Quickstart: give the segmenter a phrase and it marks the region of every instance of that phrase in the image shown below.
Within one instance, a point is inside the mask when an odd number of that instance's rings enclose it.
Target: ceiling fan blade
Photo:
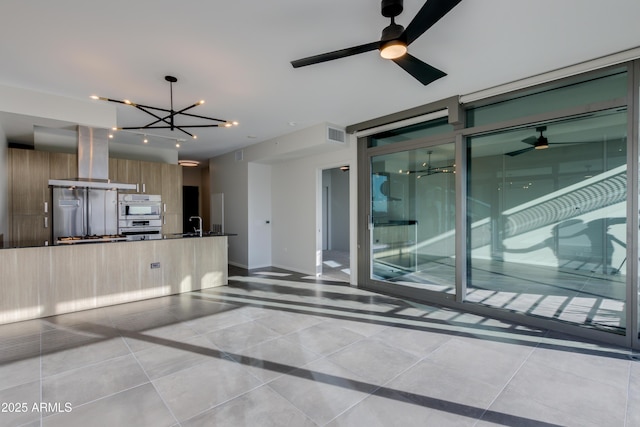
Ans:
[[[407,44],[410,44],[414,41],[430,28],[456,6],[462,0],[427,0],[426,2],[407,27],[404,32]]]
[[[392,60],[424,85],[427,85],[434,81],[447,75],[446,73],[427,64],[415,57],[407,53],[403,56],[397,59]]]
[[[520,155],[535,149],[534,147],[529,147],[522,149],[506,153],[504,154],[512,157]]]
[[[308,57],[297,60],[291,61],[292,66],[295,68],[311,65],[324,62],[342,58],[378,49],[380,44],[379,40],[370,43],[344,49]]]
[[[526,138],[521,141],[523,142],[530,145],[535,145],[538,140],[538,137],[533,136]]]

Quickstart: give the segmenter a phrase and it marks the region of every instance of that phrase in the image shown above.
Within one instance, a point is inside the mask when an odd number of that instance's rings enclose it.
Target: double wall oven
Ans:
[[[153,240],[162,238],[162,204],[160,195],[134,194],[118,194],[118,228],[119,234],[126,236],[128,240]]]

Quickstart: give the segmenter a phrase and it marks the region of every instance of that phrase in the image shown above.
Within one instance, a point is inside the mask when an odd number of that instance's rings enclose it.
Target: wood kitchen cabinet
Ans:
[[[117,164],[117,181],[122,183],[135,184],[140,184],[140,161],[136,160],[122,159],[118,159]],[[121,192],[126,193],[134,193],[141,192],[141,188],[139,186],[138,191],[134,190],[121,190]]]
[[[76,154],[62,153],[57,153],[53,152],[49,154],[49,179],[61,179],[78,178],[78,162]]]
[[[8,149],[10,176],[10,192],[9,196],[11,209],[10,233],[9,240],[17,246],[40,244],[45,245],[50,239],[51,231],[50,226],[50,191],[48,185],[50,170],[50,153],[38,151],[21,149]]]
[[[162,194],[162,172],[161,163],[124,159],[117,159],[117,165],[112,167],[118,172],[115,173],[117,182],[133,184],[137,184],[138,190],[126,190],[121,192],[133,193],[158,194]]]
[[[14,215],[12,219],[12,240],[15,247],[44,246],[49,244],[51,239],[50,216],[43,214],[35,215]]]
[[[50,152],[11,148],[7,150],[8,180],[9,196],[7,201],[9,215],[7,223],[8,235],[4,235],[4,240],[14,246],[35,246],[50,243],[52,221],[51,190],[48,184],[49,179],[65,179],[78,177],[77,154]],[[160,194],[163,202],[163,234],[182,233],[182,168],[178,165],[134,160],[109,158],[109,179],[115,182],[138,184],[140,194],[145,190],[147,194]],[[122,193],[136,193],[136,190],[127,191],[121,190]]]
[[[170,214],[172,213],[167,214],[163,214],[162,234],[167,235],[179,233],[183,233],[183,214]],[[186,231],[192,231],[191,229]]]
[[[108,171],[108,175],[109,179],[113,182],[123,182],[118,180],[118,159],[116,158],[109,158]]]
[[[147,194],[160,195],[162,194],[162,168],[163,164],[155,162],[140,161],[140,179],[139,192]]]
[[[182,167],[178,165],[168,164],[161,164],[162,189],[163,213],[163,234],[179,233],[183,232],[182,221]]]
[[[12,198],[12,210],[14,214],[41,214],[44,212],[45,202],[49,202],[49,190],[48,186],[49,174],[49,152],[20,149],[9,149],[11,166],[12,181],[12,185],[10,197]]]

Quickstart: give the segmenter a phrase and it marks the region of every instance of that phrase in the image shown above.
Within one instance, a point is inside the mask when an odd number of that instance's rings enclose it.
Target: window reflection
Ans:
[[[470,244],[468,249],[469,275],[467,300],[481,304],[624,333],[625,322],[626,198],[626,110],[615,110],[567,120],[562,120],[470,138],[470,154],[468,176],[468,209]],[[549,148],[540,150],[533,148],[541,129],[549,144]]]
[[[372,157],[371,193],[372,197],[371,212],[373,227],[371,233],[372,278],[396,284],[440,292],[455,293],[455,182],[454,143],[405,151]]]

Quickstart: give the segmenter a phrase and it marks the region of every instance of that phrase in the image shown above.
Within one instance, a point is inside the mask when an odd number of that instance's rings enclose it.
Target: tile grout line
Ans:
[[[494,404],[511,382],[516,375],[517,375],[533,354],[539,347],[542,341],[541,339],[536,345],[532,347],[528,354],[521,363],[505,383],[500,389],[482,412],[482,413],[475,421],[474,426],[481,422],[483,418],[489,409]],[[543,338],[548,336],[550,330],[546,330]]]
[[[176,422],[173,426],[181,426],[180,422],[155,385],[151,379],[136,355],[127,342],[127,340],[119,332],[120,339],[122,340],[132,356],[140,368],[158,396],[169,412]],[[121,390],[119,393],[127,390]],[[131,387],[131,389],[136,387]],[[138,387],[142,385],[138,385]],[[113,395],[118,393],[114,393]]]
[[[633,360],[632,358],[629,362],[628,375],[627,388],[625,396],[626,400],[625,404],[625,408],[624,421],[623,425],[626,426],[628,425],[629,408],[629,404],[630,400],[629,397],[631,393],[632,379]],[[629,351],[632,355],[633,351],[633,350]]]

